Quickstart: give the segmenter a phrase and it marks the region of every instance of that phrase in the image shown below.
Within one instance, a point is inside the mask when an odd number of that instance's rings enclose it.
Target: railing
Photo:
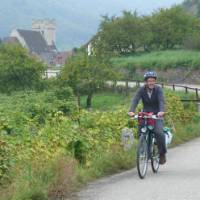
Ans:
[[[191,87],[184,85],[170,84],[165,84],[161,83],[162,88],[166,87],[164,86],[171,87],[172,87],[173,91],[176,91],[176,88],[179,88],[180,90],[180,88],[184,90],[186,92],[184,93],[189,93],[189,91],[191,91],[195,92],[197,102],[198,101],[200,100],[199,98],[200,88]],[[186,99],[185,101],[187,101]]]
[[[195,92],[196,96],[196,99],[194,100],[182,100],[185,101],[200,101],[200,85],[197,89],[197,87],[191,87],[184,85],[172,84],[158,83],[156,84],[161,85],[162,88],[166,87],[167,88],[171,88],[172,86],[173,91],[178,90],[180,90],[181,87],[181,90],[185,90],[186,94],[187,93],[190,91],[191,91]],[[48,69],[45,73],[45,78],[56,77],[60,74],[60,69]],[[124,80],[122,81],[118,81],[118,83],[122,82],[122,85],[126,85],[124,86],[128,89],[130,84],[128,83],[135,83],[135,86],[139,86],[145,84],[141,81],[136,80],[130,81]],[[178,88],[180,89],[177,89]]]
[[[158,83],[156,84],[159,85],[163,88],[168,88],[173,90],[174,91],[185,91],[185,93],[194,92],[195,94],[196,99],[192,100],[181,100],[184,101],[200,101],[200,86],[195,86],[193,87],[185,85],[174,84]],[[127,89],[131,87],[138,86],[138,87],[144,85],[144,82],[136,80],[132,80],[134,81],[119,81],[118,80],[117,85],[124,85]]]

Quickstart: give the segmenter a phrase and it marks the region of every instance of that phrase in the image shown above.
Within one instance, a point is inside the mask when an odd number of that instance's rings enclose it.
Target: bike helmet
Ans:
[[[148,78],[153,78],[157,79],[157,73],[153,71],[149,71],[144,74],[144,78],[145,82]]]

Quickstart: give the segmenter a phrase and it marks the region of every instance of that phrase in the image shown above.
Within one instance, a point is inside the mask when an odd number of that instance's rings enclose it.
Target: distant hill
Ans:
[[[199,17],[200,17],[200,0],[185,0],[183,3],[183,7],[190,12]]]
[[[144,3],[143,1],[139,0],[71,0],[39,0],[41,1],[33,0],[2,0],[0,6],[0,38],[8,36],[12,28],[30,29],[31,25],[32,19],[37,19],[52,18],[56,19],[58,25],[57,30],[57,44],[60,49],[69,49],[76,46],[76,47],[87,42],[96,32],[100,21],[100,15],[106,15],[104,14],[115,15],[119,15],[122,10],[132,10],[138,9],[139,13],[146,14],[159,7],[168,7],[176,3],[182,2],[182,0],[149,0]]]

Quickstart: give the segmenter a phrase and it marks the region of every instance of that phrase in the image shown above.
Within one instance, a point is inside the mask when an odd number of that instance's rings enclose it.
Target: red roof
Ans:
[[[58,52],[56,55],[55,60],[54,58],[55,65],[61,65],[61,66],[65,64],[68,58],[70,58],[73,54],[74,56],[74,51],[65,51],[61,52]]]

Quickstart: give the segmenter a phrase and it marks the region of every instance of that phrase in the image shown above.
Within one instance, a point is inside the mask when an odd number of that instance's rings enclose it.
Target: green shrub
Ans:
[[[34,93],[30,92],[29,94],[15,94],[15,98],[4,96],[0,98],[5,101],[0,103],[0,108],[2,112],[0,116],[0,142],[3,142],[0,146],[0,180],[9,191],[10,196],[9,200],[34,199],[51,197],[55,199],[57,194],[62,191],[61,195],[64,199],[74,183],[73,177],[80,182],[84,182],[103,175],[129,168],[134,166],[135,147],[128,152],[124,150],[121,141],[121,129],[129,125],[129,118],[127,115],[128,105],[117,107],[114,109],[103,111],[96,110],[91,112],[82,109],[77,115],[73,100],[68,100],[69,104],[72,114],[76,113],[75,119],[72,115],[60,111],[58,102],[66,101],[55,97],[54,92]],[[184,105],[180,102],[180,97],[171,92],[165,92],[167,100],[167,108],[166,123],[171,127],[173,122],[176,130],[175,135],[174,144],[178,144],[195,137],[199,135],[198,128],[199,120],[199,116],[194,110],[185,112]],[[194,129],[193,126],[182,126],[187,122],[192,122],[193,119],[197,124]],[[136,121],[133,125],[134,134],[138,131]],[[77,175],[74,174],[74,167],[78,167]],[[12,129],[11,134],[8,134],[8,129]],[[45,120],[40,122],[41,117]],[[13,191],[11,187],[16,187]],[[181,120],[182,127],[179,125]],[[61,161],[57,160],[61,157]]]
[[[173,69],[179,67],[187,69],[199,69],[200,63],[200,54],[198,51],[184,50],[168,50],[166,51],[161,51],[148,53],[144,53],[139,55],[137,54],[132,56],[126,57],[113,58],[112,60],[114,64],[114,66],[124,68],[128,68],[130,72],[131,71],[137,69],[148,69],[163,70],[172,68]]]

